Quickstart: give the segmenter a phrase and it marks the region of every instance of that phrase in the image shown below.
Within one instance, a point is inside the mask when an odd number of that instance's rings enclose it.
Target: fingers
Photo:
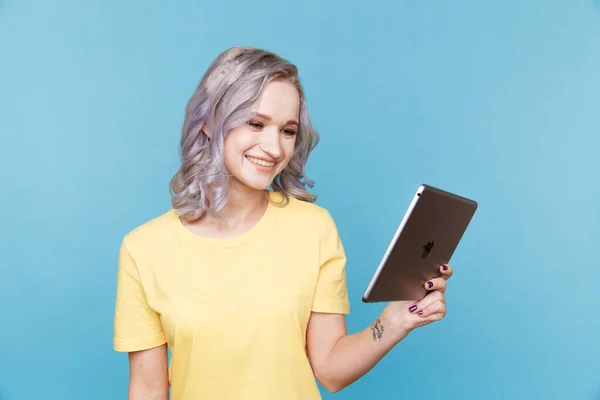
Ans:
[[[423,310],[432,304],[439,301],[445,302],[445,298],[443,292],[438,291],[431,292],[421,300],[409,308],[410,313],[417,313]]]
[[[452,267],[448,264],[442,264],[439,269],[444,279],[448,279],[452,276],[453,272],[453,271]]]
[[[437,300],[432,303],[421,310],[417,311],[417,315],[424,319],[437,320],[441,320],[445,316],[446,312],[446,306],[445,301]]]
[[[428,290],[433,291],[437,290],[442,292],[443,293],[445,292],[447,284],[446,285],[446,281],[447,280],[442,277],[440,278],[435,278],[428,281],[424,284],[424,287]]]
[[[439,267],[441,277],[434,278],[424,283],[424,288],[430,291],[424,298],[410,307],[409,312],[417,317],[412,323],[417,324],[414,326],[420,326],[428,324],[434,321],[441,320],[446,314],[446,308],[445,293],[447,285],[447,280],[453,275],[453,268],[448,264],[444,264]]]
[[[415,314],[421,316],[428,316],[436,312],[438,306],[434,305],[440,303],[444,305],[443,307],[444,313],[446,310],[446,299],[443,292],[436,290],[426,295],[422,300],[418,302],[408,309],[410,313]],[[426,313],[425,310],[429,310]]]

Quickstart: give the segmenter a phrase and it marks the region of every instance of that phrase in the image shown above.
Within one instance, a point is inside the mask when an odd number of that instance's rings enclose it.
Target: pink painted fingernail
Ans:
[[[427,282],[428,288],[432,288],[433,286],[433,282],[429,281]]]
[[[417,308],[417,307],[418,306],[414,305],[410,307],[409,310],[411,313],[415,311]]]
[[[448,270],[448,266],[444,265],[443,264],[442,268],[445,272],[446,271]]]
[[[418,314],[421,315],[423,314],[423,311],[421,310],[419,310]]]

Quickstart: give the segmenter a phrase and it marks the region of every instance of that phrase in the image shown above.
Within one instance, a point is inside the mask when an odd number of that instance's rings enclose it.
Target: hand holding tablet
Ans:
[[[447,281],[453,274],[452,266],[448,264],[479,205],[474,201],[427,185],[420,185],[383,257],[362,297],[365,303],[390,302],[383,311],[381,318],[395,337],[400,340],[415,328],[442,319],[446,313],[445,294]]]
[[[421,185],[418,189],[370,282],[363,296],[363,302],[384,302],[404,300],[417,301],[423,299],[432,288],[428,288],[427,282],[439,276],[442,266],[448,264],[471,220],[478,206],[475,201],[426,185]]]

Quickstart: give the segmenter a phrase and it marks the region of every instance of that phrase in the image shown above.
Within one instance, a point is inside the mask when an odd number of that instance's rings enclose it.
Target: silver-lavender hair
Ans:
[[[272,183],[272,189],[282,194],[285,203],[292,197],[313,203],[317,197],[306,190],[306,186],[313,187],[313,183],[306,175],[305,168],[309,155],[319,141],[319,135],[312,127],[307,113],[305,98],[295,65],[273,53],[264,50],[248,47],[233,47],[220,54],[206,72],[187,105],[180,143],[181,166],[170,182],[173,207],[182,218],[188,221],[194,221],[206,213],[216,214],[226,203],[229,177],[224,165],[223,154],[224,138],[231,129],[246,124],[252,115],[252,107],[268,83],[275,80],[286,81],[295,85],[300,95],[300,123],[296,139],[295,152],[288,164]],[[211,133],[210,140],[203,130],[204,125]]]

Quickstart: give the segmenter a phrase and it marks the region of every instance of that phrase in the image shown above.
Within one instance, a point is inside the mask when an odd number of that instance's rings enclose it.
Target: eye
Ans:
[[[298,133],[294,130],[289,129],[285,129],[284,131],[283,129],[283,133],[287,136],[293,136],[297,134]]]
[[[249,125],[254,128],[256,129],[260,129],[264,127],[262,123],[255,121],[249,121],[248,124]]]

